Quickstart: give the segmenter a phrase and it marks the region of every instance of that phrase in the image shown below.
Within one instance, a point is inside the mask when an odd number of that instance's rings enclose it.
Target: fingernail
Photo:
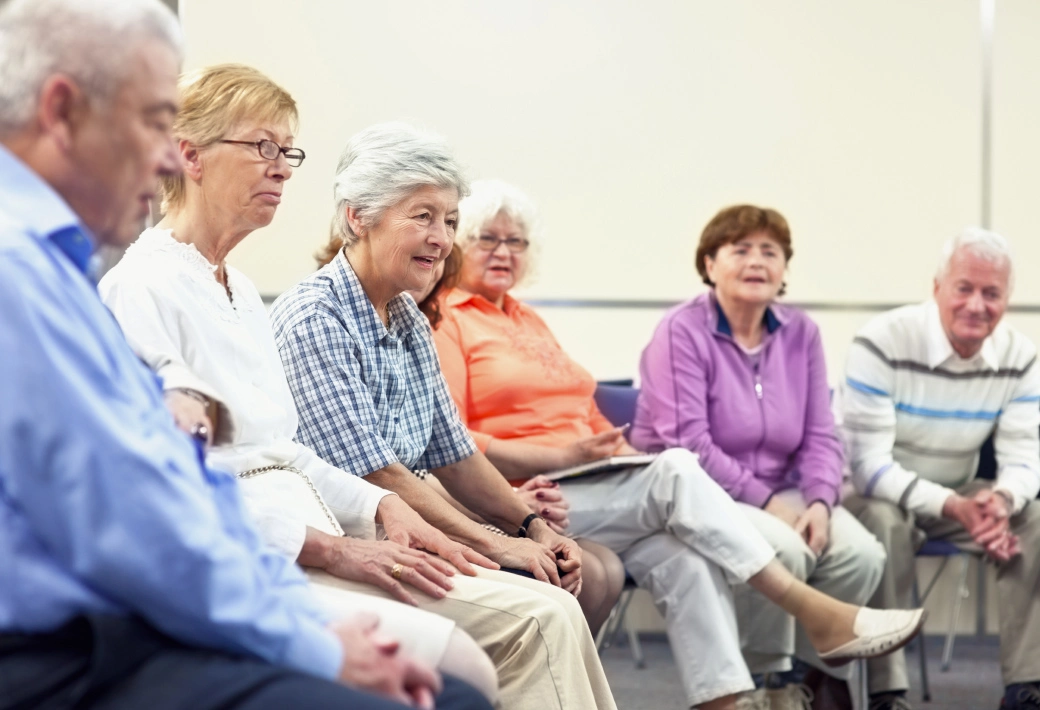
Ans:
[[[547,516],[550,512],[548,508],[543,508],[540,515]]]
[[[536,495],[536,497],[540,500],[544,500],[545,498],[544,494],[542,492],[538,492]]]

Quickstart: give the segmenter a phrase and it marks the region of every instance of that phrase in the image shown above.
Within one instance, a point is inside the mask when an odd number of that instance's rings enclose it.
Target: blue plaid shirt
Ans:
[[[478,451],[458,413],[442,375],[429,324],[410,296],[400,294],[389,302],[389,328],[383,325],[345,256],[341,253],[328,265],[278,298],[272,308],[271,317],[277,345],[299,415],[298,441],[316,451],[327,462],[361,477],[397,462],[409,468],[433,469],[453,464]]]

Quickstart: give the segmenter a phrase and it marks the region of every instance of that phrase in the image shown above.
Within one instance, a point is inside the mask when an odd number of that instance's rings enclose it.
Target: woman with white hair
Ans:
[[[689,705],[704,708],[757,708],[753,680],[741,654],[731,582],[746,582],[801,622],[821,657],[831,664],[887,653],[907,642],[921,627],[923,611],[880,612],[844,603],[805,585],[784,568],[765,539],[746,524],[732,499],[707,475],[687,449],[664,450],[651,463],[617,472],[561,481],[561,488],[569,503],[570,533],[601,543],[618,553],[637,583],[648,589],[663,612]],[[510,479],[521,479],[609,456],[638,453],[598,410],[593,398],[595,380],[563,351],[540,316],[509,293],[530,271],[529,255],[537,235],[534,207],[522,192],[500,181],[480,181],[460,204],[461,219],[457,237],[464,254],[459,288],[446,296],[443,322],[434,334],[442,367],[455,401],[480,450]]]
[[[418,548],[436,551],[471,573],[466,556],[477,562],[482,558],[427,525],[399,498],[333,467],[292,439],[298,422],[260,296],[246,276],[226,264],[225,257],[238,243],[273,219],[286,182],[306,156],[293,142],[297,113],[293,97],[256,70],[239,65],[218,65],[185,76],[180,86],[182,109],[174,124],[184,173],[163,180],[165,217],[155,228],[146,230],[98,286],[103,299],[118,319],[131,346],[163,379],[166,400],[180,426],[200,439],[214,441],[206,462],[237,474],[246,503],[267,544],[307,568],[315,595],[338,617],[369,611],[379,617],[381,631],[399,640],[406,653],[472,683],[491,699],[496,697],[496,674],[485,654],[450,619],[414,608],[416,601],[404,584],[432,599],[442,599],[454,587],[452,566]],[[391,540],[375,541],[378,524]]]
[[[472,442],[453,405],[438,366],[428,322],[406,291],[424,288],[452,248],[460,198],[468,192],[468,182],[444,140],[400,123],[374,126],[352,137],[342,154],[334,184],[336,208],[329,264],[284,294],[274,304],[271,315],[277,344],[300,418],[298,440],[341,469],[397,493],[433,526],[506,568],[516,569],[536,579],[490,570],[478,570],[478,579],[459,582],[481,583],[487,606],[509,609],[521,600],[540,598],[537,625],[521,622],[514,642],[479,621],[477,606],[472,619],[456,618],[498,665],[502,704],[512,708],[614,708],[614,704],[590,634],[575,598],[582,586],[581,553],[575,542],[556,533],[539,517],[532,514]],[[455,498],[511,536],[496,535],[455,509],[411,471],[427,468]],[[514,654],[533,659],[524,666],[502,667]]]

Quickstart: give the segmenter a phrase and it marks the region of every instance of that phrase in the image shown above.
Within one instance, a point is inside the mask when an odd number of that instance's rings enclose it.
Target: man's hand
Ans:
[[[448,561],[465,574],[471,576],[476,574],[473,564],[490,569],[498,569],[499,565],[482,554],[463,544],[452,540],[424,520],[397,495],[389,495],[382,498],[377,508],[376,522],[382,524],[389,539],[398,544],[409,548],[429,551],[438,555]]]
[[[569,519],[567,513],[569,506],[561,491],[558,483],[550,481],[542,474],[529,479],[515,491],[531,511],[541,516],[555,532],[562,533],[569,525]]]
[[[207,446],[212,444],[214,431],[213,426],[206,409],[202,402],[195,398],[190,396],[179,390],[173,389],[164,392],[164,400],[167,408],[173,416],[176,426],[191,437],[195,437],[198,432],[205,431],[205,442]],[[200,427],[206,427],[202,431]]]
[[[1007,561],[1020,552],[1018,537],[1010,533],[1010,524],[1011,502],[1002,494],[988,488],[979,491],[973,496],[972,500],[983,515],[983,522],[971,532],[973,538],[986,552],[989,556],[998,561]]]
[[[943,517],[959,523],[964,529],[970,533],[984,523],[985,517],[983,509],[972,499],[954,493],[948,497],[943,506],[942,513]]]
[[[830,512],[826,505],[819,501],[814,501],[798,518],[794,526],[795,532],[802,536],[816,557],[820,556],[829,542],[829,534]]]
[[[1001,494],[996,494],[989,490],[983,490],[970,499],[955,493],[948,497],[943,507],[943,517],[954,520],[963,526],[973,539],[989,556],[998,561],[1006,561],[1020,553],[1018,538],[1010,533],[1009,507]]]
[[[555,557],[555,565],[563,574],[559,586],[576,596],[580,593],[582,585],[581,568],[582,552],[580,547],[574,540],[560,535],[541,522],[536,520],[529,527],[529,534],[532,539],[548,548]]]
[[[764,510],[779,518],[794,529],[800,517],[796,509],[788,504],[783,502],[778,495],[774,495],[768,502],[764,508]]]
[[[353,618],[336,622],[329,627],[338,637],[343,647],[344,657],[338,679],[345,685],[392,699],[407,706],[427,710],[434,710],[434,697],[442,690],[442,681],[438,673],[424,664],[401,653],[397,641],[386,637],[377,631],[378,618],[369,614],[362,614]]]

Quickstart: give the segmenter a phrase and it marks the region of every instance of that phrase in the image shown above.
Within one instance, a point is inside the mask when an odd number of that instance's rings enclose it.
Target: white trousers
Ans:
[[[428,612],[445,617],[471,636],[488,655],[498,672],[500,707],[512,710],[617,710],[592,638],[579,605],[572,595],[553,585],[509,573],[478,568],[477,578],[458,574],[453,577],[454,587],[445,598],[436,600],[417,591],[412,592],[422,613]],[[391,599],[390,595],[370,585],[341,579],[322,574],[321,584],[377,598]],[[414,638],[425,633],[429,626],[407,627],[408,620],[402,617],[388,631],[403,626],[398,637],[410,644],[421,642]]]
[[[880,583],[886,560],[885,547],[844,507],[838,506],[832,511],[828,545],[818,558],[791,526],[765,510],[738,502],[741,512],[773,547],[778,558],[795,577],[829,596],[858,606],[866,603]],[[736,607],[745,659],[753,673],[762,673],[790,670],[792,655],[836,677],[847,680],[854,666],[832,668],[823,663],[802,629],[791,616],[745,584],[735,588]],[[801,514],[806,507],[799,490],[787,490],[774,495]]]
[[[746,580],[763,569],[774,557],[773,549],[748,523],[733,500],[700,466],[695,455],[684,449],[669,449],[646,467],[566,481],[561,485],[570,504],[571,533],[608,546],[621,556],[627,569],[639,585],[649,590],[667,625],[667,632],[690,707],[715,698],[755,688],[741,652],[731,585]]]

